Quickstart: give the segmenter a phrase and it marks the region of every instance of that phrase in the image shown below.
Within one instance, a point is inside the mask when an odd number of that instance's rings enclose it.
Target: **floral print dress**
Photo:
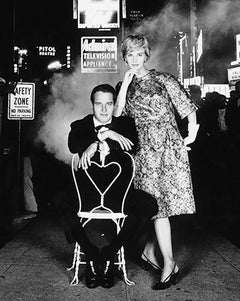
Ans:
[[[166,73],[159,72],[154,69],[141,78],[134,77],[128,88],[127,99],[123,114],[134,117],[139,137],[139,149],[135,157],[136,169],[136,173],[134,181],[135,188],[143,190],[154,196],[158,202],[159,212],[154,218],[167,217],[175,215],[195,213],[195,205],[193,193],[188,155],[183,139],[178,129],[175,117],[175,109],[179,114],[182,119],[197,109],[184,89],[173,75]]]

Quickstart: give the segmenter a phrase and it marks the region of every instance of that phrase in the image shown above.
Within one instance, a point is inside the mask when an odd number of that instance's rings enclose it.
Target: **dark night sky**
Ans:
[[[53,0],[45,0],[37,1],[23,0],[21,1],[16,1],[15,13],[15,17],[16,23],[15,22],[16,39],[19,44],[33,40],[48,40],[55,39],[59,40],[64,39],[71,35],[72,23],[72,0],[63,0],[59,1]]]

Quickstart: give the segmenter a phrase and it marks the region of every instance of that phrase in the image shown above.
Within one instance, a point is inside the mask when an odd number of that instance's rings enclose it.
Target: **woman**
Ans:
[[[121,48],[122,56],[129,69],[125,74],[118,96],[114,112],[115,116],[125,114],[135,118],[139,139],[140,148],[135,157],[136,166],[135,187],[151,194],[156,198],[159,208],[158,214],[153,218],[157,241],[163,258],[163,267],[160,279],[152,288],[156,290],[164,289],[175,283],[179,270],[173,256],[171,235],[170,216],[195,213],[195,206],[187,150],[191,148],[186,146],[195,140],[199,126],[196,122],[196,107],[189,97],[187,93],[174,76],[168,73],[159,72],[154,69],[149,70],[144,66],[150,56],[150,48],[147,39],[141,35],[129,35],[122,43]],[[175,117],[175,109],[182,118],[188,117],[188,136],[183,140],[178,129]],[[143,255],[157,265],[157,261],[154,256],[153,247],[149,242],[145,248]]]

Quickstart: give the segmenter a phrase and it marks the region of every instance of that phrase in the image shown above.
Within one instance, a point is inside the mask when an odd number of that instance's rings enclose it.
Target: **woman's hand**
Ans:
[[[124,76],[123,80],[123,84],[127,85],[128,86],[131,82],[134,75],[136,75],[136,71],[132,69],[128,69],[130,70],[127,70]]]

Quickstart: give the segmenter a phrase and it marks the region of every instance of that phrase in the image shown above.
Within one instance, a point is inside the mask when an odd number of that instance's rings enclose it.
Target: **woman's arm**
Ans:
[[[197,125],[196,111],[194,111],[190,113],[187,117],[188,121],[188,125],[195,126],[193,125]]]
[[[114,113],[112,114],[116,117],[119,117],[122,113],[123,109],[125,105],[126,99],[127,90],[128,86],[127,87],[123,86],[123,83],[120,89],[119,94],[118,94],[114,109]]]
[[[121,115],[126,102],[126,98],[128,87],[130,83],[132,80],[134,74],[132,70],[130,68],[125,74],[120,90],[118,94],[117,99],[116,101],[113,115],[116,117],[118,117]]]

